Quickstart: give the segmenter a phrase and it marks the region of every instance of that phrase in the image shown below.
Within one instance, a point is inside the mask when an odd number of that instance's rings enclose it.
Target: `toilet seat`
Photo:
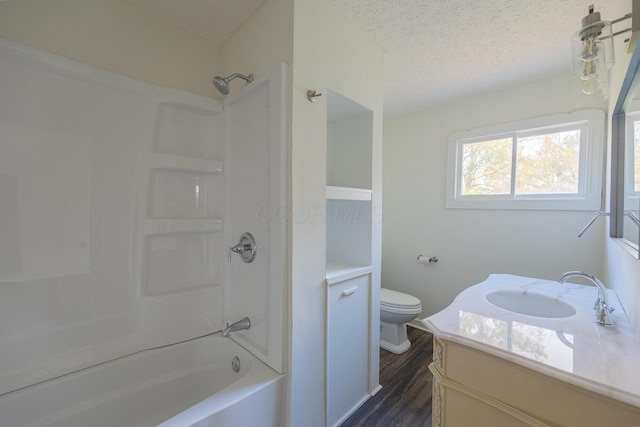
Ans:
[[[381,288],[380,299],[380,304],[381,310],[392,313],[405,314],[419,314],[422,310],[420,300],[414,296],[384,288]]]

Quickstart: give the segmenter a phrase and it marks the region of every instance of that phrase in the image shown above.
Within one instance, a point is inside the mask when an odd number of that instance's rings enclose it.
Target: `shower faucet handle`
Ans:
[[[257,247],[256,242],[254,238],[251,233],[245,232],[241,237],[239,243],[234,246],[230,247],[228,253],[228,262],[230,263],[232,258],[232,254],[236,253],[240,255],[243,262],[247,263],[251,263],[255,258],[257,251]]]

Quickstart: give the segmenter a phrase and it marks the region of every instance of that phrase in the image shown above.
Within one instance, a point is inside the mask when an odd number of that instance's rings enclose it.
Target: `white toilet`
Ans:
[[[380,299],[380,323],[381,327],[380,338],[380,347],[393,353],[400,354],[408,350],[411,344],[407,337],[406,324],[414,319],[422,312],[421,301],[416,297],[389,289],[381,288]]]

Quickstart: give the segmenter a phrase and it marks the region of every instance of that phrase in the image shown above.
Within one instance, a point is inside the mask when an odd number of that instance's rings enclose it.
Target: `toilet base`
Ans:
[[[411,345],[410,341],[407,339],[399,345],[392,344],[381,340],[380,343],[380,347],[386,350],[396,354],[401,354],[405,352],[409,349]]]
[[[380,347],[396,354],[401,354],[405,352],[409,349],[411,344],[407,337],[406,324],[389,323],[382,321],[380,323],[381,330],[380,335]]]

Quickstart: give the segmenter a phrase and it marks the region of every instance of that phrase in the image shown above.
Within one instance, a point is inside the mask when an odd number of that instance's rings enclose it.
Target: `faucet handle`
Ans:
[[[257,247],[255,239],[251,233],[245,232],[247,233],[243,233],[238,244],[229,248],[228,255],[228,261],[230,264],[233,252],[239,254],[243,262],[247,263],[251,263],[255,259],[257,251]]]
[[[240,243],[238,243],[238,244],[229,248],[228,255],[228,261],[230,264],[232,257],[232,253],[236,253],[242,255],[245,250],[251,250],[251,247],[247,248],[246,245],[244,245]]]
[[[594,311],[600,310],[599,309],[601,305],[601,299],[602,301],[600,294],[598,294],[598,296],[593,305],[593,307]]]

